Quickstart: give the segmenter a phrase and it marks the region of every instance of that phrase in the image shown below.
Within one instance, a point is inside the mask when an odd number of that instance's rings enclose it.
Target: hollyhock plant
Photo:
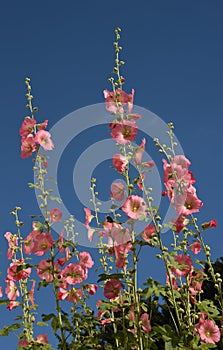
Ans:
[[[136,195],[132,195],[127,198],[122,207],[122,209],[128,217],[132,219],[137,220],[141,217],[139,216],[146,216],[146,206],[143,198]]]
[[[34,243],[32,250],[32,252],[36,255],[41,256],[45,254],[52,246],[54,242],[50,233],[42,233],[37,235],[36,235]]]
[[[125,144],[134,140],[137,134],[137,125],[134,121],[124,120],[117,123],[114,122],[110,124],[110,127],[112,130],[111,134],[110,134],[114,140],[115,140],[120,144]]]
[[[110,280],[109,280],[105,283],[104,292],[104,296],[109,299],[115,299],[119,294],[122,287],[121,282],[117,280],[113,279]]]
[[[51,141],[51,136],[49,132],[44,130],[39,130],[36,134],[35,138],[35,142],[41,146],[42,146],[45,151],[53,150],[54,146],[52,139]]]
[[[120,154],[114,154],[112,160],[113,164],[115,168],[118,172],[124,172],[126,169],[126,167],[128,163],[128,159],[124,156]]]
[[[34,137],[32,134],[29,134],[27,137],[22,140],[21,149],[21,157],[23,158],[27,158],[31,156],[32,154],[36,149],[36,145]]]
[[[125,193],[125,187],[122,182],[115,182],[113,183],[112,183],[111,187],[111,191],[110,193],[112,198],[113,198],[118,201],[122,201],[124,199]]]
[[[215,219],[212,220],[208,222],[206,222],[201,225],[204,231],[205,230],[210,228],[214,228],[217,227],[217,223]]]
[[[213,321],[208,319],[205,320],[201,319],[199,324],[196,328],[196,329],[200,336],[202,342],[214,344],[220,341],[220,331],[217,325],[215,325]]]
[[[33,118],[28,117],[26,118],[25,118],[20,129],[20,132],[19,132],[22,138],[23,139],[27,138],[28,135],[32,134],[33,131],[36,124],[36,120]]]
[[[190,257],[186,255],[178,254],[174,259],[174,260],[177,264],[177,268],[173,267],[172,268],[172,272],[177,276],[185,276],[189,274],[192,268],[192,261]]]
[[[54,209],[51,209],[49,214],[50,216],[50,220],[53,222],[59,222],[61,220],[62,216],[62,212],[57,208],[52,208]]]

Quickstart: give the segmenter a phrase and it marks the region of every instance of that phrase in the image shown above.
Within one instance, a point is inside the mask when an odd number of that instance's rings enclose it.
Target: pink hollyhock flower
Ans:
[[[122,285],[120,281],[113,279],[111,279],[107,281],[104,288],[104,296],[109,299],[115,299],[119,294],[122,287]]]
[[[110,232],[107,237],[108,237],[108,245],[110,246],[124,244],[130,241],[131,241],[131,236],[130,236],[128,228],[126,228],[121,225],[116,223],[112,223],[111,229]]]
[[[37,124],[38,131],[39,130],[45,130],[48,124],[48,120],[45,120],[43,123],[39,124]]]
[[[110,318],[106,318],[108,319],[105,319],[101,321],[101,325],[104,326],[107,324],[108,324],[112,323],[112,319]]]
[[[20,260],[16,260],[11,263],[7,271],[8,276],[7,274],[8,279],[10,279],[14,281],[24,280],[29,277],[31,272],[31,268],[26,268],[26,265],[25,265],[23,260],[21,258]]]
[[[202,270],[197,273],[190,273],[190,285],[189,289],[191,294],[191,298],[192,302],[195,302],[197,300],[193,297],[197,294],[196,293],[201,291],[202,290],[202,286],[204,278],[204,274]]]
[[[128,106],[128,111],[131,112],[133,107],[134,99],[134,95],[135,91],[136,90],[132,89],[132,93],[130,95],[129,93]]]
[[[0,288],[0,298],[3,296],[2,287],[1,285]]]
[[[172,272],[175,273],[176,276],[185,276],[189,274],[191,272],[192,268],[192,261],[190,257],[186,255],[178,254],[180,255],[178,255],[174,257],[174,261],[178,263],[178,268],[172,267]]]
[[[87,292],[91,295],[97,294],[96,293],[96,292],[98,288],[99,287],[95,284],[88,284],[86,287]]]
[[[29,298],[32,305],[33,307],[35,305],[34,298],[34,294],[35,286],[36,282],[34,281],[32,284],[32,286],[29,293]]]
[[[195,242],[191,245],[190,246],[191,249],[194,254],[198,254],[201,250],[201,245],[200,241],[196,241],[198,242]]]
[[[18,237],[9,232],[6,232],[4,236],[7,239],[9,247],[7,252],[7,256],[8,260],[12,259],[13,256],[17,250],[18,242]]]
[[[40,233],[42,234],[38,234],[35,238],[34,247],[33,245],[32,253],[33,253],[38,256],[42,256],[43,255],[52,247],[54,242],[50,233]]]
[[[212,220],[208,222],[203,223],[202,226],[203,230],[205,230],[209,228],[212,228],[217,227],[217,223],[215,219]]]
[[[75,284],[83,282],[86,277],[85,271],[84,270],[81,265],[72,263],[70,263],[62,272],[62,276],[68,284]]]
[[[91,213],[91,210],[88,208],[84,208],[85,213],[86,215],[86,219],[85,224],[84,222],[85,227],[89,228],[89,225],[92,220],[94,217]]]
[[[41,334],[36,337],[36,341],[40,343],[41,344],[48,344],[48,335],[46,334]]]
[[[30,157],[35,150],[36,150],[36,146],[34,136],[31,134],[29,134],[26,138],[22,139],[21,150],[21,156],[22,158],[26,158]]]
[[[145,227],[145,228],[142,235],[141,236],[146,242],[151,243],[151,238],[153,238],[156,234],[156,230],[154,226],[155,225],[149,224]]]
[[[95,229],[88,227],[88,238],[90,242],[92,242],[94,233],[95,233]]]
[[[146,139],[144,137],[141,144],[141,145],[135,149],[135,154],[134,156],[135,164],[140,164],[142,161],[142,157],[145,150]]]
[[[106,107],[107,110],[113,113],[123,113],[124,111],[123,106],[128,103],[129,111],[130,112],[132,108],[133,98],[134,94],[134,90],[133,90],[131,95],[129,95],[124,91],[120,89],[118,89],[114,92],[111,92],[107,90],[105,90],[103,91],[105,99]]]
[[[7,305],[7,309],[10,311],[15,308],[18,307],[19,303],[18,301],[12,301]]]
[[[19,341],[18,346],[22,346],[25,347],[29,346],[29,342],[27,340],[23,339]]]
[[[79,301],[79,300],[83,295],[83,293],[81,289],[72,287],[70,290],[69,290],[62,288],[59,289],[58,296],[59,300],[66,300],[70,302],[75,303]]]
[[[82,268],[87,269],[85,268],[90,268],[94,265],[94,261],[92,260],[91,255],[87,252],[80,252],[79,255],[79,264],[80,264]]]
[[[71,259],[72,255],[71,251],[70,253],[70,248],[68,247],[65,248],[66,256],[63,258],[58,258],[57,261],[60,266],[62,266]]]
[[[110,126],[112,130],[111,134],[110,132],[111,137],[115,139],[119,144],[125,144],[134,140],[136,136],[138,127],[137,128],[137,124],[133,121],[125,120],[123,120],[117,123],[111,123]]]
[[[23,249],[24,253],[30,255],[32,253],[34,245],[34,241],[35,231],[32,231],[24,240],[24,244]],[[38,232],[37,234],[39,234]]]
[[[50,220],[53,222],[58,222],[60,221],[62,216],[62,212],[57,208],[52,208],[54,209],[51,209],[49,214],[50,216]]]
[[[115,182],[113,183],[112,183],[111,187],[111,191],[110,193],[112,198],[113,198],[118,201],[122,201],[124,197],[125,193],[125,188],[122,182]]]
[[[191,162],[183,155],[178,155],[174,156],[174,157],[172,161],[172,165],[174,166],[178,166],[177,165],[182,167],[183,168],[188,168],[191,164]]]
[[[58,242],[58,249],[61,254],[64,252],[64,246],[63,248],[64,238],[64,229],[62,229],[62,230],[59,237]]]
[[[170,277],[169,279],[169,275],[166,273],[166,284],[170,285],[170,278],[171,278],[171,282],[174,289],[177,290],[178,290],[179,287],[177,281],[175,277],[172,273],[170,273]]]
[[[44,130],[39,130],[36,134],[35,138],[35,142],[41,146],[42,146],[45,151],[52,150],[54,147],[54,145],[51,139],[51,136],[49,132]]]
[[[152,161],[144,162],[140,165],[142,165],[142,167],[146,168],[150,168],[154,166],[154,164],[155,164],[153,160],[150,160]]]
[[[143,190],[143,182],[145,178],[145,174],[143,171],[141,174],[141,178],[140,175],[137,179],[137,182],[136,182],[138,186],[139,191],[140,190]]]
[[[9,300],[14,301],[12,300],[16,300],[16,299],[20,294],[18,290],[18,288],[14,282],[15,281],[9,280],[11,279],[6,278],[6,287],[5,292]]]
[[[184,227],[188,224],[189,220],[181,216],[180,216],[176,219],[172,219],[172,223],[173,223],[175,227],[174,231],[178,233],[180,233]]]
[[[132,195],[127,198],[122,207],[122,209],[129,218],[136,220],[138,220],[140,216],[146,216],[146,206],[143,198],[136,195]]]
[[[32,118],[28,117],[29,118],[25,118],[20,129],[20,134],[23,140],[24,139],[28,136],[28,135],[32,133],[34,129],[34,127],[36,124],[36,120]]]
[[[48,281],[46,282],[51,282],[53,279],[53,272],[52,263],[46,260],[41,260],[38,266],[36,271],[37,271],[38,276],[42,279]],[[55,263],[54,266],[54,271],[56,275],[60,272],[60,270],[57,263]]]
[[[179,216],[182,215],[187,216],[191,214],[199,211],[203,204],[202,201],[197,198],[197,196],[188,192],[187,191],[186,195],[179,195],[176,201],[175,207],[176,211]]]
[[[120,154],[114,154],[112,160],[113,164],[115,168],[118,172],[124,172],[128,163],[128,159]]]
[[[146,333],[151,331],[151,326],[149,318],[149,315],[147,313],[143,313],[140,318],[140,320],[142,324],[142,328],[145,333],[146,331]]]
[[[217,325],[215,325],[213,321],[208,319],[204,320],[205,319],[201,318],[199,323],[197,327],[196,325],[196,331],[199,333],[201,341],[202,342],[214,344],[220,341],[220,331]]]
[[[123,243],[125,244],[121,244],[114,246],[114,250],[116,258],[116,267],[119,268],[123,268],[126,264],[126,259],[128,255],[128,253],[131,249],[132,245],[131,243]]]

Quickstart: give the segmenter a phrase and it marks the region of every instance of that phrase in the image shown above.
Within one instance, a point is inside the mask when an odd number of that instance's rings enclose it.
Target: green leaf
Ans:
[[[52,318],[56,318],[55,314],[51,313],[49,314],[42,314],[41,316],[43,321],[48,321],[52,319]]]

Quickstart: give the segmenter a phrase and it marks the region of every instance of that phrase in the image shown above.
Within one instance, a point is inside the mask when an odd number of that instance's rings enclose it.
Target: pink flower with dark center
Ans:
[[[220,341],[220,331],[217,325],[215,325],[213,321],[208,319],[204,320],[202,319],[201,321],[196,328],[196,331],[199,333],[201,341],[202,342],[214,344]]]
[[[47,131],[43,130],[39,130],[36,134],[35,138],[35,142],[41,146],[42,146],[45,151],[52,150],[53,150],[54,146],[53,142],[52,142],[50,133]]]
[[[40,233],[42,234],[38,234],[35,238],[34,247],[33,245],[32,253],[33,253],[38,256],[42,256],[43,255],[52,247],[54,242],[50,233]]]
[[[138,127],[137,128],[137,124],[133,121],[125,120],[123,120],[117,123],[111,123],[110,126],[112,130],[111,134],[110,134],[117,142],[121,144],[125,144],[134,140],[136,136]]]
[[[115,168],[118,172],[124,172],[128,163],[128,159],[122,155],[120,154],[114,154],[112,160],[113,164]]]
[[[80,264],[82,268],[87,269],[85,268],[90,268],[94,265],[94,261],[92,260],[91,255],[87,252],[80,252],[79,255],[79,264]]]
[[[184,255],[180,254],[174,257],[174,261],[178,263],[178,266],[175,268],[176,267],[172,267],[172,272],[175,273],[176,276],[185,276],[189,274],[191,272],[192,268],[192,262],[191,258],[187,255]]]
[[[22,139],[21,150],[21,156],[22,158],[26,158],[30,157],[35,150],[36,150],[36,146],[34,136],[31,134],[29,134],[26,138]]]
[[[25,118],[20,129],[20,134],[23,139],[25,139],[28,135],[32,133],[34,129],[34,127],[36,124],[36,120],[32,118],[28,117],[30,118]]]
[[[68,284],[75,284],[83,282],[86,278],[86,274],[84,270],[81,265],[72,263],[70,263],[62,272],[62,276],[64,279]]]
[[[42,279],[48,281],[46,282],[51,282],[53,279],[53,270],[52,263],[46,260],[41,260],[38,266],[36,271],[37,271],[38,276]],[[54,271],[55,275],[58,275],[60,272],[60,270],[57,263],[55,263],[54,266]]]
[[[119,294],[122,287],[122,285],[120,281],[113,279],[106,281],[106,283],[104,289],[104,296],[109,299],[115,299]]]
[[[147,313],[143,313],[140,318],[141,324],[142,322],[142,327],[143,331],[147,333],[148,332],[150,332],[152,328],[151,327],[150,321],[149,319],[149,315]]]
[[[154,236],[156,235],[156,230],[154,226],[155,225],[149,224],[148,224],[145,228],[142,235],[141,236],[146,242],[151,243],[151,239],[155,237]]]
[[[54,209],[51,209],[49,214],[50,216],[50,220],[53,222],[58,222],[60,221],[62,216],[62,212],[57,208],[52,208]]]
[[[217,223],[215,219],[212,220],[208,222],[203,223],[202,226],[203,230],[205,230],[209,228],[213,228],[217,227]]]
[[[191,249],[194,254],[198,254],[201,250],[201,245],[200,241],[196,241],[198,242],[195,242],[191,245],[190,246]]]
[[[197,196],[188,192],[184,195],[179,195],[176,201],[175,207],[176,211],[179,216],[182,215],[187,216],[191,214],[199,211],[203,204],[202,201],[197,198]]]
[[[129,218],[136,220],[138,220],[140,216],[146,216],[146,206],[143,198],[136,195],[132,195],[127,198],[122,207],[122,209]]]
[[[135,164],[141,164],[142,160],[142,157],[145,150],[146,139],[144,137],[141,144],[141,145],[135,149],[135,154],[134,156]]]
[[[26,268],[26,265],[22,259],[18,260],[16,260],[11,263],[7,271],[7,275],[8,279],[10,279],[14,281],[24,280],[29,277],[31,272],[31,268]]]
[[[118,201],[122,201],[124,198],[125,192],[125,188],[123,183],[121,182],[116,182],[112,183],[111,187],[111,191],[110,193],[112,198],[113,198]]]

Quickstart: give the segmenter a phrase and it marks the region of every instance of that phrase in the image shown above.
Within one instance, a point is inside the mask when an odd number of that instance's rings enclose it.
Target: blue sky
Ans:
[[[222,43],[223,29],[222,17],[223,5],[221,1],[193,0],[181,1],[173,0],[141,1],[124,1],[117,4],[100,1],[69,1],[63,2],[50,0],[46,2],[31,3],[27,1],[5,3],[1,7],[0,20],[1,70],[0,93],[0,109],[2,132],[0,140],[1,144],[1,180],[0,223],[1,227],[0,244],[2,253],[0,270],[4,273],[8,263],[5,256],[7,246],[3,236],[5,232],[14,230],[13,218],[8,214],[16,204],[23,208],[22,218],[25,223],[25,234],[30,232],[30,220],[28,215],[39,211],[34,192],[28,189],[27,183],[33,180],[31,159],[24,160],[20,158],[20,147],[19,128],[26,113],[24,80],[26,76],[31,77],[35,104],[39,107],[39,120],[48,119],[50,128],[63,117],[79,108],[103,102],[103,88],[109,88],[107,80],[112,69],[114,56],[113,50],[114,28],[120,25],[122,32],[123,59],[127,62],[123,70],[127,82],[125,88],[129,93],[133,87],[136,91],[134,103],[153,112],[165,122],[174,121],[176,133],[186,156],[193,162],[191,168],[197,181],[196,186],[199,197],[205,203],[199,215],[200,223],[216,217],[219,227],[206,233],[206,241],[212,248],[213,261],[222,255],[222,236],[223,226],[222,203],[223,190],[222,183],[222,154],[223,106],[222,92],[223,70],[223,47]],[[143,256],[141,267],[142,278],[152,274],[156,279],[160,278],[161,269],[147,251]],[[12,335],[10,339],[0,338],[0,345],[12,349],[16,347],[16,340]],[[9,320],[9,313],[2,308],[1,327]],[[69,195],[69,188],[64,187],[64,196]]]

